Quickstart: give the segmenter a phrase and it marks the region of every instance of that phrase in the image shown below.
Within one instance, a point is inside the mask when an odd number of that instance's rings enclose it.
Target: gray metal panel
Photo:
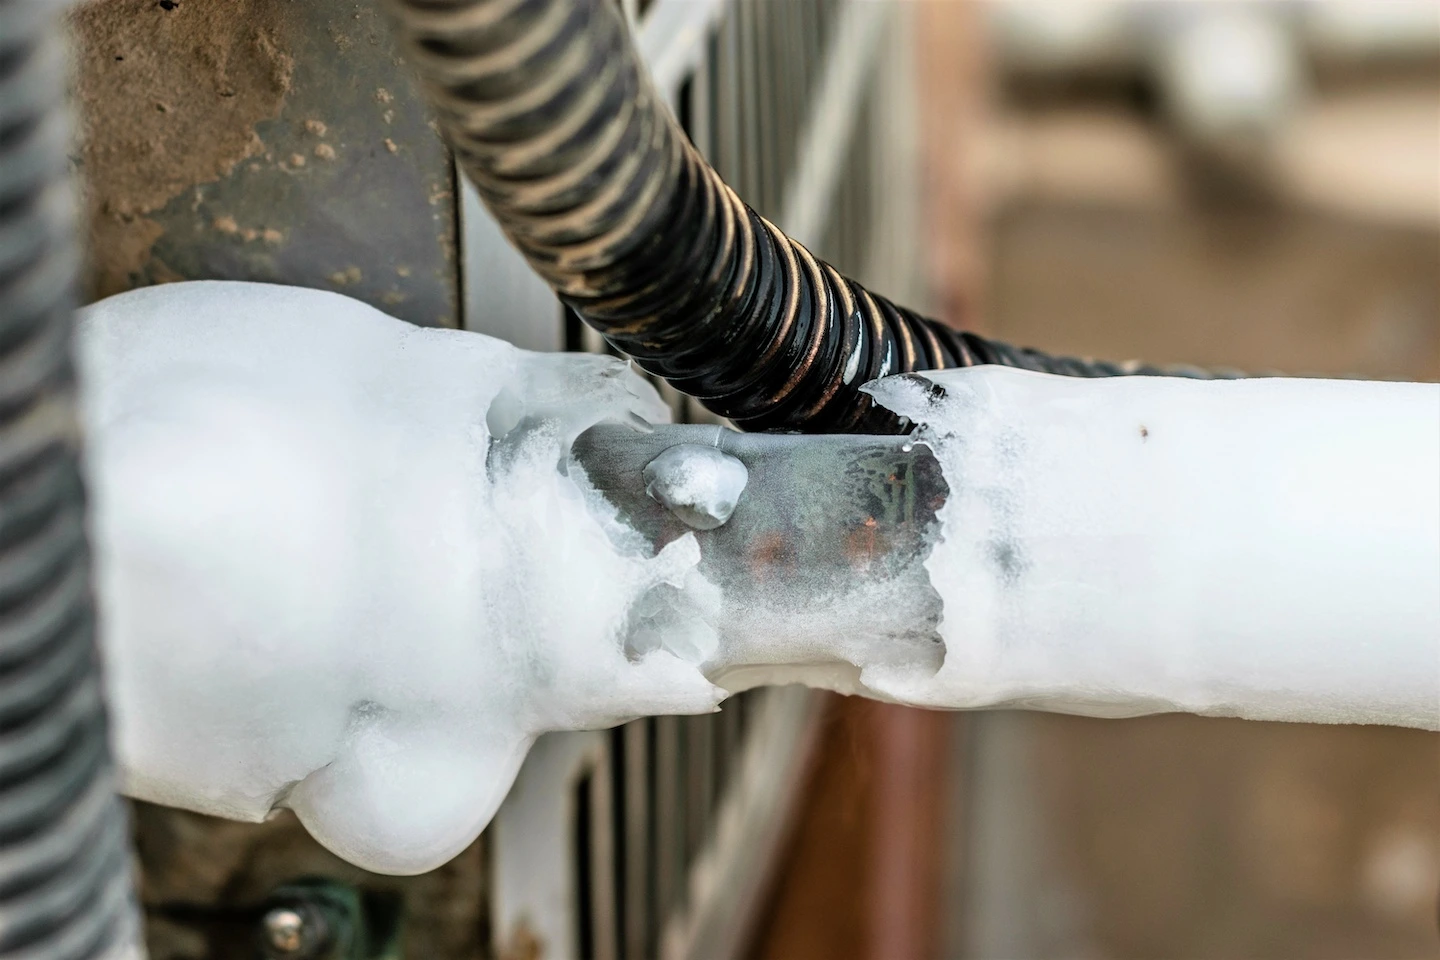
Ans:
[[[109,0],[84,9],[78,21],[83,62],[81,96],[89,114],[81,157],[94,184],[111,195],[92,198],[92,245],[97,294],[176,279],[246,279],[338,290],[419,325],[456,326],[459,318],[455,244],[457,205],[452,164],[400,59],[378,4],[339,0],[309,0],[303,3],[254,3],[225,20],[204,14],[202,5]],[[255,123],[252,131],[235,129],[236,101],[251,93],[273,96],[279,113]],[[177,178],[170,191],[119,189],[149,166],[156,179]],[[217,140],[241,135],[241,150],[208,163],[176,163],[176,158],[209,157]]]

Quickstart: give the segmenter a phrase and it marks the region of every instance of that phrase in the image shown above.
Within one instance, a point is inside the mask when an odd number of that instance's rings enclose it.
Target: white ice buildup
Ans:
[[[943,604],[944,665],[932,677],[877,676],[868,681],[876,693],[909,703],[942,707],[1023,706],[1103,716],[1172,711],[1266,719],[1440,727],[1440,384],[1283,379],[1200,381],[1172,378],[1067,379],[1010,369],[979,368],[881,380],[869,388],[882,403],[922,425],[916,439],[933,446],[952,491],[942,511],[943,538],[926,563]]]
[[[721,695],[696,668],[658,644],[641,658],[626,658],[622,633],[633,605],[653,587],[682,583],[699,556],[694,537],[681,538],[652,559],[617,547],[561,470],[572,437],[601,418],[664,420],[667,410],[648,386],[618,361],[595,356],[530,354],[481,335],[414,328],[340,295],[275,286],[216,282],[171,285],[120,295],[86,310],[79,327],[104,650],[124,788],[131,796],[237,819],[261,820],[276,806],[293,808],[316,838],[344,858],[378,872],[415,873],[438,866],[469,844],[494,814],[534,736],[545,730],[606,726],[639,714],[709,711]]]
[[[888,582],[865,573],[793,571],[805,608],[792,609],[764,583],[742,604],[700,571],[747,558],[732,540],[755,504],[755,483],[711,455],[683,449],[642,478],[667,505],[735,515],[714,531],[690,529],[659,550],[605,501],[570,455],[573,438],[599,420],[662,422],[667,411],[647,385],[618,361],[587,355],[534,355],[477,334],[414,328],[337,294],[255,284],[189,282],[123,294],[85,310],[79,328],[101,628],[124,789],[135,797],[250,821],[290,806],[324,845],[369,870],[408,874],[436,866],[469,844],[489,820],[534,737],[543,731],[604,726],[638,714],[703,712],[747,682],[801,681],[909,703],[962,709],[1003,703],[1110,716],[1172,710],[1266,718],[1440,726],[1440,385],[1284,380],[1059,379],[1012,370],[978,369],[878,381],[876,398],[921,424],[914,441],[932,447],[949,487],[933,548],[901,563]],[[824,517],[826,495],[797,490],[762,506]],[[798,458],[815,440],[790,438]]]

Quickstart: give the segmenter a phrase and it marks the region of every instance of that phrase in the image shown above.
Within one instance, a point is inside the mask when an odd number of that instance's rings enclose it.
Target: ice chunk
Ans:
[[[488,822],[534,737],[542,731],[610,725],[635,714],[709,711],[721,696],[694,665],[660,642],[638,655],[626,649],[631,607],[658,588],[684,584],[700,555],[690,535],[654,555],[616,545],[567,460],[576,434],[602,419],[663,421],[667,410],[650,387],[618,361],[595,356],[530,354],[477,334],[414,328],[340,295],[278,286],[217,282],[167,285],[120,295],[84,311],[78,328],[103,641],[123,786],[131,796],[237,819],[260,820],[278,805],[293,808],[318,840],[347,860],[384,873],[415,873],[437,866],[466,846]],[[704,632],[678,645],[703,657]]]
[[[667,449],[647,465],[643,472],[647,494],[666,507],[691,527],[700,530],[711,530],[725,523],[733,513],[748,480],[748,471],[742,462],[714,447],[697,444],[678,444]]]

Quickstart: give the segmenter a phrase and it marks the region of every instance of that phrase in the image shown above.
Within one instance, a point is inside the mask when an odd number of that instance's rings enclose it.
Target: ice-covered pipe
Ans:
[[[761,683],[800,682],[932,707],[1022,705],[1110,716],[1159,711],[1440,727],[1440,386],[1303,380],[1207,382],[1144,378],[1090,381],[987,368],[877,381],[875,398],[920,425],[913,437],[743,436],[714,428],[658,426],[667,412],[649,387],[615,359],[528,353],[476,334],[412,328],[340,295],[256,284],[192,283],[135,291],[91,307],[79,325],[100,596],[124,789],[141,798],[246,820],[289,806],[332,851],[371,870],[409,874],[434,867],[465,847],[488,822],[534,737],[543,731],[605,726],[639,714],[711,711],[729,691]]]
[[[1196,382],[1164,378],[1071,382],[1022,371],[984,369],[890,379],[871,386],[878,401],[923,425],[915,438],[933,448],[952,492],[940,514],[943,538],[926,565],[944,605],[945,664],[932,678],[876,675],[871,688],[905,702],[953,708],[1001,704],[1112,716],[1176,710],[1261,719],[1440,727],[1440,384],[1290,379]]]
[[[1264,719],[1440,727],[1440,385],[1280,379],[1210,382],[1141,377],[1076,383],[1044,374],[993,367],[890,378],[869,387],[880,402],[920,425],[908,442],[829,437],[824,443],[718,433],[713,442],[761,464],[756,445],[784,443],[787,471],[725,529],[699,534],[701,575],[722,587],[716,651],[705,673],[729,690],[781,679],[942,709],[1013,705],[1106,717],[1174,711]],[[598,427],[581,438],[575,453],[627,522],[664,543],[666,532],[645,514],[633,477],[640,462],[679,437],[621,443],[624,428]],[[915,508],[898,522],[883,505],[908,499]],[[776,563],[775,553],[799,551],[804,560]],[[588,438],[599,430],[609,438],[602,454]]]

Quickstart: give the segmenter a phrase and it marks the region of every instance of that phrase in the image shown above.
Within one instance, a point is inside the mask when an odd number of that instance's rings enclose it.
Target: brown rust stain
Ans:
[[[277,26],[285,0],[177,0],[165,6],[150,0],[90,0],[69,15],[76,62],[74,95],[80,118],[78,159],[85,182],[90,231],[91,295],[101,297],[168,274],[162,265],[151,265],[151,251],[164,229],[147,216],[187,190],[226,177],[240,161],[264,152],[255,125],[278,115],[291,85],[293,59],[281,45]]]
[[[341,271],[337,271],[329,275],[330,282],[338,286],[345,286],[359,283],[363,278],[363,274],[359,267],[352,265]]]
[[[500,951],[499,960],[545,960],[545,942],[523,917],[514,924],[506,941]]]

